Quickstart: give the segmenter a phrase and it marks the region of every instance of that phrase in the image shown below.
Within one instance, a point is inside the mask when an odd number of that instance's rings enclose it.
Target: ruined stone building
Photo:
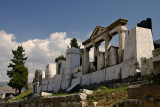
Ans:
[[[53,71],[53,64],[48,64],[45,71],[36,71],[34,82],[34,88],[33,93],[39,94],[42,92],[51,92],[55,93],[61,90],[65,90],[71,86],[76,84],[80,84],[83,88],[83,86],[89,86],[95,84],[107,84],[111,82],[125,82],[129,81],[135,77],[137,73],[141,73],[141,75],[145,75],[152,72],[157,73],[159,68],[160,60],[160,56],[156,53],[160,52],[154,49],[152,34],[151,29],[141,27],[137,27],[137,26],[130,30],[127,29],[127,24],[128,20],[124,19],[119,19],[110,25],[106,27],[97,26],[91,35],[87,40],[83,42],[84,48],[82,49],[73,48],[67,49],[66,54],[66,60],[61,60],[56,63],[56,72]],[[119,35],[119,46],[117,47],[111,45],[111,41],[113,37]],[[94,48],[94,61],[90,63],[89,56],[89,52],[92,47]],[[105,52],[99,52],[99,47],[102,42],[105,42]]]

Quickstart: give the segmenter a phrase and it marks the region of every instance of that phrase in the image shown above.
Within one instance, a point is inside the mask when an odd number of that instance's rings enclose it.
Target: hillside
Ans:
[[[0,87],[6,86],[8,83],[9,82],[0,82]]]
[[[14,93],[15,91],[15,90],[8,86],[2,86],[4,87],[0,87],[0,94],[3,93]]]

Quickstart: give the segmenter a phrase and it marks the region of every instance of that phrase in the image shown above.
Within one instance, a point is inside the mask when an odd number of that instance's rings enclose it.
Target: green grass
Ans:
[[[123,87],[112,89],[108,89],[107,87],[103,86],[101,86],[101,87],[94,91],[93,94],[89,95],[88,94],[87,102],[89,105],[94,102],[98,102],[98,106],[106,106],[104,105],[112,106],[114,104],[118,103],[122,103],[124,100],[125,99],[128,97],[127,92],[127,87]]]
[[[76,92],[74,93],[55,93],[51,96],[63,96],[68,95],[79,94],[81,92]]]
[[[24,92],[23,92],[19,95],[17,96],[13,99],[9,99],[8,102],[18,101],[25,100],[23,99],[28,98],[28,96],[32,94],[32,90],[28,90]]]
[[[111,93],[121,91],[123,91],[127,89],[127,87],[123,87],[115,88],[110,89],[104,86],[100,86],[102,87],[99,87],[96,91],[100,90],[104,92],[106,94],[107,93]]]
[[[100,106],[104,106],[107,105],[112,106],[114,104],[123,102],[125,98],[126,99],[128,97],[127,92],[127,87],[123,87],[112,89],[110,89],[104,86],[99,87],[97,90],[94,90],[93,94],[89,95],[88,96],[86,101],[88,104],[89,105],[94,102],[98,102],[99,107]],[[9,102],[16,101],[20,101],[26,99],[30,99],[30,97],[29,97],[32,93],[31,89],[30,91],[26,91],[17,96],[13,99],[8,100]],[[70,95],[75,94],[79,94],[79,92],[77,93],[65,93],[59,92],[61,93],[55,93],[51,96],[45,96],[48,97],[59,96]]]

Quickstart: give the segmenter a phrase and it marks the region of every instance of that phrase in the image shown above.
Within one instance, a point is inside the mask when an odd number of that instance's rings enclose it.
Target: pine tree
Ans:
[[[55,57],[55,62],[58,62],[60,60],[66,60],[66,58],[62,55],[58,56],[56,59]]]
[[[22,46],[18,46],[17,50],[12,50],[13,55],[14,55],[13,59],[11,59],[11,62],[13,63],[9,63],[9,66],[7,67],[12,69],[8,71],[7,70],[7,74],[9,78],[11,78],[8,85],[12,87],[14,89],[18,90],[20,94],[23,87],[27,87],[28,81],[28,69],[29,68],[25,67],[25,61],[27,60],[27,56],[26,58],[24,53],[25,51]]]
[[[70,43],[71,48],[74,47],[78,49],[80,49],[80,45],[78,45],[77,40],[76,38],[73,38]],[[69,49],[69,46],[68,47]]]

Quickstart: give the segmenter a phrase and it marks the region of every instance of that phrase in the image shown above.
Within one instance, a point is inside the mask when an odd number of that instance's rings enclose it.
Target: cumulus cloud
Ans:
[[[29,70],[29,81],[32,82],[32,78],[33,80],[35,70],[45,70],[48,63],[55,63],[54,61],[56,57],[57,57],[60,55],[65,55],[66,50],[68,45],[69,45],[72,38],[67,37],[67,33],[65,32],[58,32],[52,33],[45,39],[38,39],[28,40],[24,42],[21,43],[16,41],[16,37],[14,34],[10,34],[4,31],[0,31],[0,38],[1,36],[0,43],[0,81],[9,81],[9,79],[7,75],[8,66],[10,61],[13,57],[11,50],[15,50],[20,45],[22,45],[25,50],[25,53],[28,58],[26,64]],[[93,47],[90,51],[90,61],[92,62],[94,58],[94,51]],[[79,38],[77,38],[78,42],[81,46],[81,48],[83,48],[82,44],[82,40]],[[101,44],[100,48],[100,52],[102,50],[104,50],[104,44]],[[88,38],[91,33],[85,36]],[[57,68],[53,69],[56,70],[56,69]]]
[[[14,50],[16,49],[18,45],[22,45],[24,47],[26,55],[28,58],[26,64],[29,70],[29,81],[32,81],[33,76],[34,78],[34,73],[36,69],[44,70],[46,69],[46,65],[49,63],[54,63],[54,59],[58,56],[62,54],[65,55],[65,50],[66,52],[67,47],[70,43],[70,40],[73,38],[68,38],[66,32],[57,32],[50,34],[48,38],[44,39],[35,39],[26,41],[22,43],[16,42],[15,38],[17,37],[13,34],[8,34],[8,33],[4,31],[0,31],[0,38],[1,36],[0,43],[0,80],[3,81],[8,81],[9,78],[8,77],[6,74],[8,69],[7,67],[9,63],[13,56],[11,51],[12,49]],[[82,40],[78,39],[78,43],[81,44]]]

